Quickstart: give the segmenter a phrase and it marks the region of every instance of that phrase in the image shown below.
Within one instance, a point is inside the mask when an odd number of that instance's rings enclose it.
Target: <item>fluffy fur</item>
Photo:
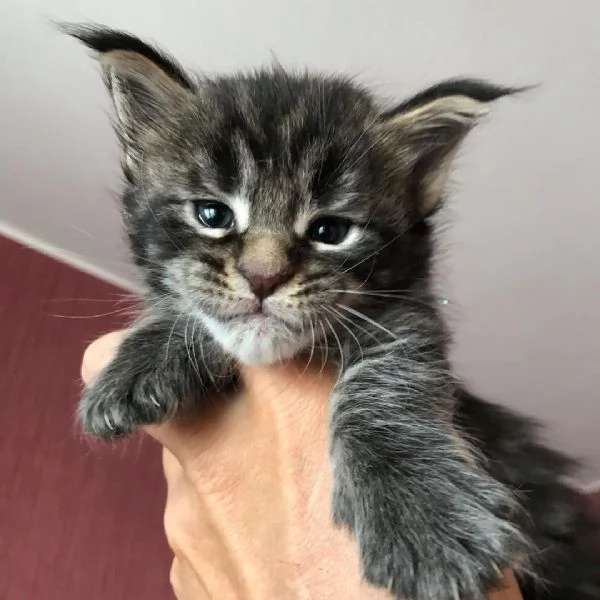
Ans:
[[[505,566],[517,569],[528,600],[589,600],[599,597],[597,562],[582,536],[593,532],[572,492],[560,482],[573,466],[565,458],[541,445],[527,420],[469,395],[448,368],[448,335],[430,287],[431,215],[441,206],[448,170],[461,141],[493,101],[513,91],[477,80],[452,80],[437,85],[389,110],[383,109],[369,92],[347,78],[287,72],[278,67],[246,74],[209,78],[190,75],[171,58],[127,33],[72,25],[65,29],[97,53],[115,106],[116,130],[123,146],[125,185],[122,210],[134,258],[147,279],[146,311],[125,338],[116,356],[82,398],[81,417],[86,431],[109,439],[127,434],[143,424],[159,422],[232,386],[236,377],[235,362],[268,363],[298,355],[337,365],[340,375],[331,398],[330,431],[334,481],[332,518],[355,534],[366,580],[389,589],[394,597],[416,600],[484,600]]]

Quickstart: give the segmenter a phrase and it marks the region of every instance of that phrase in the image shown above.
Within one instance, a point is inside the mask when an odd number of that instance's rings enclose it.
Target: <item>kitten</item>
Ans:
[[[569,539],[583,515],[559,480],[571,463],[541,446],[522,419],[470,396],[449,369],[447,332],[430,285],[431,216],[440,208],[452,159],[465,136],[494,101],[513,92],[509,89],[476,80],[450,80],[432,87],[389,110],[382,110],[370,93],[347,78],[285,72],[281,68],[213,78],[192,76],[166,55],[127,33],[84,26],[65,26],[66,31],[97,52],[114,105],[126,180],[122,211],[135,261],[145,276],[148,291],[145,312],[132,327],[113,360],[81,399],[80,416],[87,432],[109,439],[127,435],[143,424],[157,423],[235,384],[235,363],[271,363],[299,355],[335,364],[340,374],[331,398],[330,427],[334,521],[355,533],[366,580],[389,590],[395,598],[418,600],[484,600],[505,566],[517,567],[530,598],[600,598],[597,586],[583,575],[571,586],[563,576],[547,589],[532,583],[527,570],[552,571],[538,551],[575,554],[576,542]]]

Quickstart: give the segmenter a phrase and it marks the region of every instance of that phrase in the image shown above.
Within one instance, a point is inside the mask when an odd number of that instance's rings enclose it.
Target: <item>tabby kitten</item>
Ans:
[[[132,327],[113,360],[84,394],[79,411],[86,431],[108,439],[129,434],[141,425],[159,422],[234,385],[237,363],[271,363],[300,355],[336,365],[340,375],[331,398],[330,424],[334,522],[351,530],[357,539],[366,580],[391,590],[393,597],[417,600],[484,600],[506,566],[526,567],[537,531],[529,526],[517,497],[519,461],[505,456],[505,470],[515,472],[500,478],[490,466],[496,447],[484,448],[485,432],[468,416],[483,406],[464,392],[448,367],[448,336],[430,286],[431,217],[440,206],[452,159],[461,141],[494,101],[512,91],[474,79],[442,82],[389,110],[382,110],[370,93],[344,77],[289,73],[277,67],[246,74],[210,78],[190,75],[168,56],[127,33],[83,26],[68,26],[66,31],[97,52],[114,103],[117,133],[123,145],[126,184],[123,199],[124,219],[135,261],[145,275],[148,297],[144,314]],[[525,438],[531,458],[541,448],[531,436]],[[560,486],[553,473],[547,485]]]

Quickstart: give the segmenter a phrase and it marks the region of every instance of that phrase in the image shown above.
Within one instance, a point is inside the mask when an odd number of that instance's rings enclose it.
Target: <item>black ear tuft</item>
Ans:
[[[61,31],[75,38],[94,51],[103,70],[105,83],[114,103],[116,118],[116,130],[123,145],[127,164],[134,165],[144,155],[143,146],[148,140],[167,136],[182,115],[191,109],[194,99],[194,85],[183,69],[175,60],[131,34],[97,26],[73,24],[58,24]]]
[[[437,83],[422,91],[390,110],[383,113],[381,118],[388,119],[401,113],[410,111],[419,107],[447,97],[458,96],[466,97],[481,103],[488,103],[506,96],[514,95],[530,89],[530,87],[510,87],[498,85],[481,79],[455,78]]]
[[[464,137],[488,111],[488,103],[503,97],[518,93],[527,88],[510,88],[474,79],[455,79],[442,82],[428,88],[381,115],[381,128],[384,138],[398,157],[399,166],[404,169],[411,181],[411,187],[417,191],[419,206],[424,217],[431,214],[439,207],[454,157]]]
[[[178,63],[155,46],[150,45],[134,35],[121,31],[96,25],[64,23],[58,23],[57,27],[65,33],[77,39],[93,51],[104,54],[116,51],[125,51],[135,53],[147,59],[163,70],[165,74],[185,88],[191,90],[193,85],[183,69]]]

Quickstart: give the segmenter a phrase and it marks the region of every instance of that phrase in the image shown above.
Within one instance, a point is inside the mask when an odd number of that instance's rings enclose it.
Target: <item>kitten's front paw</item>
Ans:
[[[380,482],[361,490],[355,489],[351,520],[348,499],[334,498],[334,509],[338,520],[353,529],[357,539],[366,580],[379,587],[387,588],[397,599],[426,600],[485,600],[490,589],[501,583],[501,570],[510,565],[524,552],[525,543],[516,527],[506,519],[506,507],[513,503],[507,491],[497,483],[480,476],[480,487],[474,486],[470,491],[458,489],[439,491],[433,481],[430,488],[402,488],[398,481]]]
[[[79,415],[85,432],[106,439],[114,439],[131,433],[143,425],[161,422],[168,415],[167,404],[164,399],[164,390],[162,391],[163,397],[159,399],[157,391],[157,375],[153,373],[134,373],[119,370],[115,362],[103,372],[92,386],[85,391],[79,405]]]

